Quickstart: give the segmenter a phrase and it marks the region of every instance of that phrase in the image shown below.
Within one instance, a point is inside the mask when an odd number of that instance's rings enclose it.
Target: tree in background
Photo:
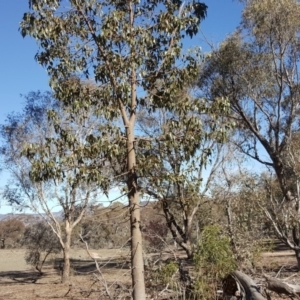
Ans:
[[[136,158],[135,138],[136,117],[142,109],[147,109],[149,114],[155,113],[155,109],[163,107],[167,110],[176,110],[184,116],[186,109],[186,99],[176,99],[177,91],[181,90],[185,81],[189,81],[197,75],[199,59],[198,53],[193,54],[182,52],[182,41],[185,36],[193,37],[198,31],[198,27],[206,12],[206,5],[196,0],[190,1],[138,1],[134,0],[120,1],[71,0],[67,1],[45,0],[30,0],[31,11],[24,15],[20,30],[23,36],[29,35],[35,38],[41,48],[36,57],[37,61],[46,68],[50,78],[50,83],[55,92],[55,97],[73,109],[90,106],[94,101],[100,104],[95,114],[103,116],[112,122],[118,122],[121,133],[115,144],[120,147],[112,147],[111,157],[124,153],[123,160],[127,163],[123,172],[127,179],[127,189],[130,213],[132,267],[132,279],[133,299],[145,300],[145,293],[138,177],[141,170]],[[79,81],[73,83],[67,80],[74,77],[90,79],[97,85],[97,89],[91,90],[84,100],[75,97],[82,88]]]
[[[63,109],[62,105],[54,99],[51,93],[32,92],[25,97],[26,103],[22,114],[10,114],[6,122],[1,128],[1,132],[4,142],[1,150],[4,160],[4,165],[10,172],[11,180],[4,190],[4,196],[8,201],[21,207],[28,207],[43,218],[48,224],[57,237],[63,251],[64,259],[64,267],[61,280],[66,283],[69,279],[70,267],[70,251],[72,230],[81,222],[89,203],[100,198],[103,192],[107,192],[110,179],[106,169],[107,163],[104,151],[95,153],[94,139],[89,139],[90,134],[96,130],[98,134],[102,125],[99,119],[95,120],[89,110],[71,112]],[[62,216],[53,213],[53,208],[59,208],[62,212]],[[95,147],[99,149],[99,144]]]
[[[168,232],[168,228],[165,223],[160,220],[150,220],[146,225],[143,231],[144,231],[145,240],[147,240],[149,244],[149,247],[152,252],[161,250],[166,246],[166,242],[165,240]]]
[[[25,226],[23,222],[17,218],[12,217],[7,219],[0,221],[0,233],[1,245],[1,249],[5,249],[7,246],[7,240],[10,240],[10,246],[15,247],[15,245],[19,244],[25,229]]]
[[[229,100],[232,112],[232,118],[237,122],[236,143],[241,151],[273,171],[278,181],[282,194],[276,199],[278,212],[284,206],[289,225],[287,230],[276,230],[276,220],[269,215],[278,237],[294,251],[300,257],[300,219],[299,209],[300,199],[297,189],[297,180],[291,181],[290,173],[295,173],[297,165],[286,159],[291,149],[292,142],[299,127],[299,94],[300,90],[299,79],[299,61],[300,3],[295,0],[283,0],[279,1],[265,0],[248,0],[243,13],[242,25],[233,35],[223,42],[220,48],[207,57],[205,64],[202,69],[199,83],[204,95],[210,99],[223,98]],[[297,218],[289,218],[291,209],[295,210]],[[274,195],[270,196],[269,201],[274,200]],[[297,260],[300,268],[300,259]]]
[[[140,130],[147,139],[142,138],[137,144],[137,150],[140,146],[144,150],[139,152],[138,159],[142,161],[152,162],[150,169],[141,176],[141,184],[143,193],[158,201],[166,220],[167,225],[175,242],[184,250],[190,259],[193,255],[194,249],[197,243],[194,229],[198,226],[198,217],[202,220],[206,219],[201,212],[205,210],[208,202],[213,203],[208,196],[211,184],[219,167],[226,156],[223,146],[231,126],[226,117],[227,108],[225,101],[211,105],[201,99],[197,99],[187,93],[186,100],[187,109],[184,116],[180,114],[172,113],[162,110],[154,116],[141,115]],[[200,110],[192,111],[190,109],[196,101]],[[182,118],[186,118],[186,122],[181,122]]]
[[[109,207],[104,207],[100,205],[95,205],[90,208],[83,221],[79,225],[76,230],[77,239],[79,235],[88,243],[90,247],[97,249],[98,248],[121,248],[128,244],[130,240],[130,233],[128,227],[123,226],[128,223],[129,217],[129,213],[127,207],[123,204],[119,202],[115,202],[108,206]]]
[[[25,259],[27,263],[35,267],[38,272],[42,275],[42,269],[49,255],[52,254],[59,253],[61,250],[61,246],[57,237],[53,231],[49,229],[49,225],[41,220],[40,222],[27,226],[23,238],[23,244],[27,250],[25,255]]]
[[[270,223],[264,214],[261,206],[266,203],[266,196],[265,189],[262,183],[262,179],[260,175],[253,173],[246,169],[242,162],[236,159],[237,155],[229,162],[225,163],[219,171],[211,191],[211,197],[214,198],[219,210],[218,217],[218,224],[224,224],[222,225],[230,240],[230,245],[237,262],[245,267],[255,268],[257,260],[262,251],[266,250],[272,246],[272,241],[269,245],[265,242],[274,237],[272,230],[270,230]]]

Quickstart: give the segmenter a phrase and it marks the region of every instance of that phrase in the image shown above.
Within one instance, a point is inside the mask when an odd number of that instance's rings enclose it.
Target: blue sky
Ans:
[[[18,30],[19,23],[23,15],[28,9],[28,0],[12,0],[6,1],[2,0],[0,3],[0,17],[1,23],[0,30],[0,34],[2,41],[0,47],[0,99],[1,103],[0,116],[0,123],[3,123],[7,114],[13,111],[21,111],[22,107],[22,99],[19,94],[26,94],[31,91],[40,90],[44,91],[48,89],[48,78],[45,70],[35,62],[34,56],[38,49],[35,40],[28,38],[23,39]],[[201,29],[207,39],[215,45],[217,45],[229,34],[237,27],[240,21],[242,6],[238,1],[228,0],[202,0],[208,7],[208,15],[201,25]],[[206,53],[209,49],[202,37],[198,36],[188,43],[187,47],[196,46],[200,46]],[[7,213],[8,207],[0,200],[0,213]],[[7,177],[4,172],[0,176],[0,186],[4,186]]]
[[[18,30],[19,23],[23,15],[28,9],[28,0],[15,0],[3,1],[0,1],[0,16],[1,20],[0,33],[2,40],[0,48],[0,97],[2,105],[0,112],[0,122],[2,123],[6,115],[13,110],[20,111],[22,99],[19,94],[25,94],[30,91],[39,89],[45,91],[48,87],[48,78],[45,70],[35,62],[34,56],[38,48],[35,40],[28,38],[23,39]],[[208,16],[201,26],[203,32],[209,40],[216,44],[223,40],[226,35],[233,31],[239,22],[242,5],[238,1],[228,0],[203,0],[208,6]],[[204,50],[208,49],[200,36],[194,39],[190,42],[192,46],[201,46]]]

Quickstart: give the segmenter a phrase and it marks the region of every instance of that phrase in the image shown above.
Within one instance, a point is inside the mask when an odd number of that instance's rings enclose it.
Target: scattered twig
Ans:
[[[69,286],[69,288],[67,292],[63,297],[66,297],[72,290],[73,285],[70,283]]]
[[[86,246],[86,250],[91,259],[94,261],[98,272],[99,272],[102,283],[105,289],[106,293],[109,298],[109,299],[113,300],[113,299],[109,291],[109,289],[106,281],[102,273],[99,265],[95,256],[92,255],[89,250],[87,242],[85,241],[81,235],[80,236],[80,237],[82,241],[85,245]]]
[[[281,271],[285,266],[283,265],[278,272],[275,277],[276,279],[278,277]]]

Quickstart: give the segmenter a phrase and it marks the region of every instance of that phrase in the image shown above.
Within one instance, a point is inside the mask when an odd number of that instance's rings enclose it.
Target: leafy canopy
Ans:
[[[50,78],[51,87],[55,90],[57,98],[76,107],[92,102],[91,96],[93,92],[102,103],[101,114],[105,111],[106,117],[113,118],[117,116],[120,103],[127,108],[132,99],[132,82],[134,81],[139,92],[137,106],[144,105],[147,98],[150,110],[159,107],[174,107],[173,97],[183,86],[185,81],[196,75],[199,58],[199,53],[182,55],[182,39],[187,35],[191,37],[197,34],[200,21],[205,17],[207,6],[195,0],[191,1],[100,1],[93,0],[85,1],[75,0],[63,1],[49,0],[45,1],[33,0],[30,3],[32,10],[24,15],[20,30],[23,36],[30,35],[37,40],[40,46],[40,51],[36,54],[36,58],[39,63],[47,68]],[[68,82],[67,86],[62,83],[67,79],[75,76],[81,78],[88,78],[97,83],[99,88],[90,91],[81,99],[73,99],[79,92],[81,88],[76,81]]]

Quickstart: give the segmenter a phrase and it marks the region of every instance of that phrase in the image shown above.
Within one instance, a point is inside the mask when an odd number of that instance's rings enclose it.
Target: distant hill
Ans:
[[[16,218],[22,221],[25,225],[25,226],[31,224],[38,222],[42,220],[42,216],[41,216],[38,214],[26,214],[22,213],[16,214],[8,213],[10,214],[0,214],[0,221],[5,220],[12,218]],[[61,217],[61,212],[55,212],[57,213],[53,213],[56,218],[60,219]]]
[[[0,221],[1,221],[7,217],[7,214],[0,214]]]

